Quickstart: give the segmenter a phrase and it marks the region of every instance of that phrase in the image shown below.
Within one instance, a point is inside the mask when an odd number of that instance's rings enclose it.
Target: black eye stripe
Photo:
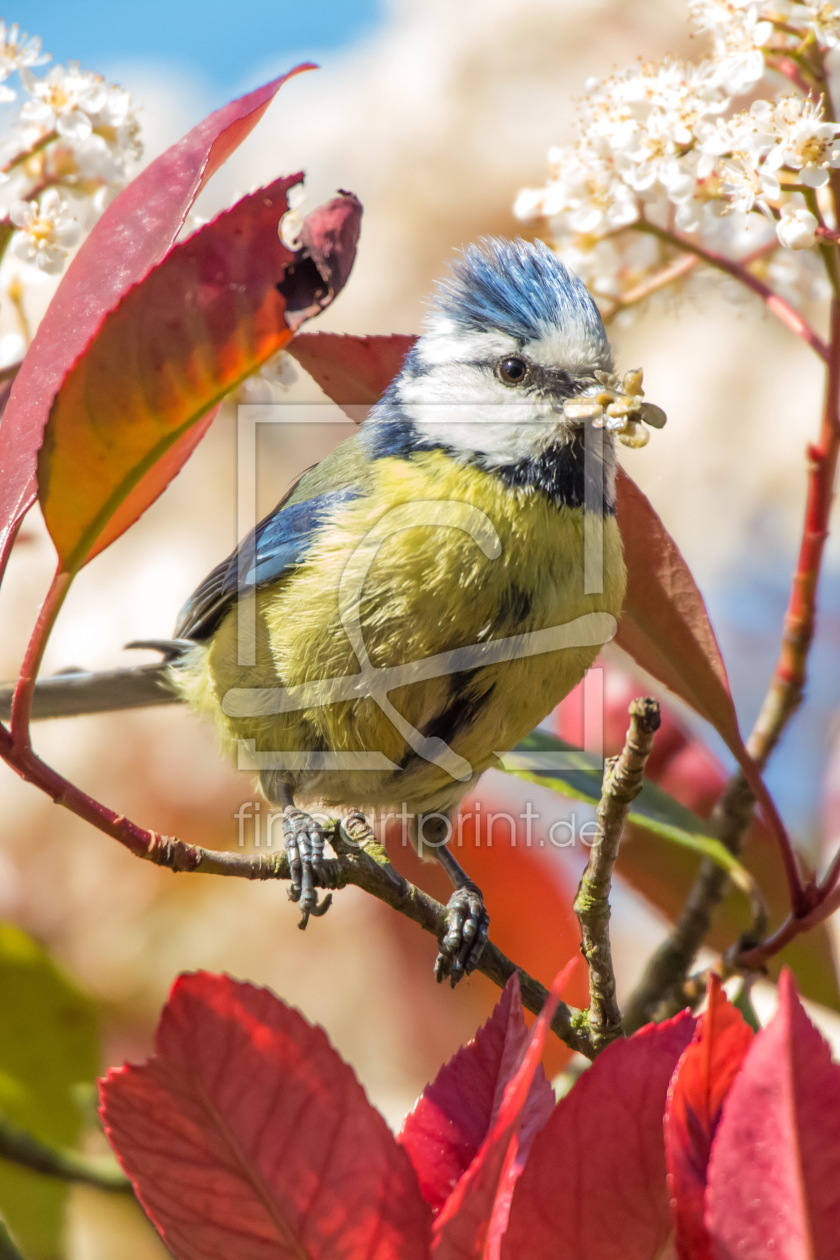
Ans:
[[[483,372],[490,370],[504,384],[510,387],[527,385],[529,389],[560,395],[565,398],[573,397],[595,381],[589,370],[569,370],[542,366],[527,359],[522,355],[508,354],[497,360],[469,359],[462,361],[461,366],[473,368]],[[513,359],[520,360],[527,364],[527,374],[521,380],[514,382],[506,380],[500,373],[500,365]]]

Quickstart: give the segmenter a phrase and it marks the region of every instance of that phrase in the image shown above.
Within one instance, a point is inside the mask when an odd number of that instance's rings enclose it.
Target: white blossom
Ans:
[[[804,7],[804,11],[798,15],[798,23],[811,32],[822,46],[826,48],[834,48],[840,40],[840,11],[834,0],[816,0],[816,2],[807,2]]]
[[[287,390],[299,377],[293,357],[285,351],[280,351],[273,356],[255,373],[243,381],[237,392],[237,402],[251,404],[271,404],[280,401]]]
[[[829,169],[840,166],[840,125],[823,121],[824,112],[822,103],[786,94],[775,105],[767,101],[755,101],[750,111],[767,131],[772,131],[775,141],[764,159],[765,164],[770,170],[786,167],[800,172],[800,178],[805,185],[815,188],[823,186],[829,180]]]
[[[811,211],[804,206],[789,203],[782,207],[781,214],[776,230],[778,239],[782,245],[791,250],[799,250],[808,249],[815,243],[818,221]]]
[[[588,282],[598,297],[609,303],[638,288],[676,257],[684,234],[734,262],[751,254],[769,276],[775,253],[802,256],[815,245],[820,222],[834,228],[831,172],[840,169],[840,123],[826,116],[826,100],[815,87],[809,96],[768,71],[815,39],[823,51],[840,43],[840,1],[792,0],[689,0],[689,17],[696,31],[706,36],[707,56],[696,62],[668,57],[660,63],[642,63],[587,82],[578,111],[578,138],[574,144],[550,151],[546,185],[521,191],[514,206],[518,218],[543,221],[554,248]],[[819,257],[812,266],[778,264],[780,284],[799,283],[802,302],[824,295]],[[747,93],[758,98],[746,109],[737,98]]]
[[[765,66],[763,49],[773,33],[772,23],[763,19],[759,6],[752,0],[689,0],[689,16],[696,30],[708,33],[712,39],[715,63],[720,84],[730,95],[739,95],[751,90],[764,74]]]
[[[21,332],[10,332],[0,335],[0,369],[8,368],[22,360],[26,350],[26,344]]]
[[[8,26],[0,19],[0,68],[7,75],[16,71],[44,64],[50,60],[49,55],[42,52],[40,38],[21,34],[18,24]]]
[[[80,233],[80,224],[68,211],[66,203],[55,189],[49,189],[42,196],[40,202],[30,201],[17,201],[12,204],[9,214],[12,224],[20,230],[14,234],[10,247],[15,256],[25,262],[34,264],[47,274],[57,274],[62,270],[70,248],[77,243]]]
[[[281,219],[279,226],[279,234],[282,244],[291,251],[296,251],[300,246],[299,236],[303,226],[304,215],[303,211],[307,199],[303,184],[296,184],[290,188],[287,197],[287,203],[288,209]]]
[[[108,84],[101,76],[80,70],[77,66],[55,66],[42,78],[22,70],[21,77],[29,98],[21,107],[19,123],[6,147],[14,149],[7,162],[20,161],[52,131],[57,136],[42,152],[47,168],[38,182],[50,182],[50,177],[67,185],[101,183],[109,186],[112,194],[124,184],[131,163],[142,155],[138,122],[130,94],[119,86]]]

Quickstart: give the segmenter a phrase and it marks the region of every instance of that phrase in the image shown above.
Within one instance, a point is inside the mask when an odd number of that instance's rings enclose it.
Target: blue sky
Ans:
[[[351,42],[373,28],[381,18],[385,0],[249,0],[243,4],[221,3],[217,0],[144,0],[143,4],[98,0],[86,0],[74,5],[64,0],[21,0],[3,11],[6,22],[18,22],[24,31],[41,36],[44,48],[57,61],[78,60],[83,66],[106,74],[110,65],[145,59],[185,65],[197,78],[204,80],[216,103],[256,81],[260,68],[274,58],[313,56]]]

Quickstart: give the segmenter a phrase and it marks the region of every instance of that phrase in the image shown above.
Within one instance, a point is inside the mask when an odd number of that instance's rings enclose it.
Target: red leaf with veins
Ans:
[[[513,1192],[538,1130],[544,1121],[546,1108],[542,1096],[534,1097],[534,1082],[541,1070],[539,1065],[551,1019],[571,973],[580,963],[580,958],[573,958],[559,973],[514,1073],[508,1081],[493,1124],[470,1166],[460,1179],[434,1221],[432,1255],[438,1260],[498,1260],[502,1236],[507,1225]]]
[[[269,991],[222,976],[198,973],[177,980],[157,1031],[156,1054],[147,1064],[113,1070],[101,1084],[102,1112],[107,1134],[144,1207],[176,1260],[207,1260],[210,1256],[251,1260],[428,1260],[431,1212],[421,1197],[410,1163],[380,1115],[370,1105],[353,1072],[334,1051],[324,1034]]]
[[[440,1209],[473,1160],[497,1118],[505,1089],[517,1070],[530,1037],[522,1012],[518,976],[513,974],[491,1016],[468,1044],[460,1048],[425,1089],[406,1119],[399,1139],[414,1167],[424,1197],[434,1210]],[[522,1112],[523,1126],[538,1129],[553,1109],[554,1095],[541,1067],[536,1070]]]
[[[635,661],[707,719],[720,734],[741,764],[746,757],[723,660],[700,592],[681,553],[642,490],[621,468],[617,480],[617,511],[624,547],[628,573],[627,594],[615,641]]]
[[[721,1260],[836,1260],[840,1247],[840,1067],[832,1063],[829,1047],[808,1017],[798,997],[790,971],[784,971],[779,984],[779,1009],[769,1025],[756,1035],[726,1102],[712,1149],[708,1175],[706,1223],[712,1242],[712,1255]]]
[[[712,1260],[711,1243],[704,1224],[705,1192],[710,1151],[725,1100],[753,1039],[753,1033],[737,1009],[728,1001],[717,976],[711,975],[709,982],[707,1009],[699,1019],[694,1038],[681,1057],[670,1085],[665,1116],[665,1142],[669,1189],[676,1228],[677,1249],[681,1260]]]
[[[278,224],[287,207],[286,192],[301,179],[295,174],[252,193],[178,245],[106,315],[96,335],[64,379],[54,401],[39,458],[39,492],[45,520],[65,571],[74,572],[118,537],[166,487],[209,424],[220,399],[290,341],[298,325],[328,305],[346,279],[354,257],[361,212],[357,199],[347,193],[314,210],[304,222],[304,249],[293,254],[279,241]]]
[[[668,1086],[678,1060],[694,1034],[695,1020],[686,1011],[667,1022],[645,1027],[629,1039],[610,1044],[557,1105],[551,1117],[535,1139],[527,1163],[514,1192],[508,1229],[502,1243],[501,1260],[650,1260],[659,1256],[672,1230],[666,1182],[665,1152],[662,1123]]]
[[[36,499],[36,458],[53,398],[63,377],[90,340],[105,313],[171,248],[197,195],[207,181],[253,129],[284,82],[311,66],[307,64],[232,102],[207,117],[135,177],[101,216],[68,268],[38,328],[18,374],[0,425],[0,575],[20,520]]]

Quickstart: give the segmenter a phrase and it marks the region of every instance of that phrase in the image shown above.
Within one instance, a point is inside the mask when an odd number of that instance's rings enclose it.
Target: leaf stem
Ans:
[[[14,1124],[4,1117],[0,1117],[0,1157],[18,1164],[38,1173],[65,1181],[87,1184],[107,1192],[132,1193],[131,1184],[113,1160],[88,1158],[76,1152],[54,1148]]]
[[[18,166],[28,161],[46,148],[57,138],[57,133],[54,129],[46,132],[28,149],[15,155],[6,162],[0,166],[0,173],[8,174]]]
[[[72,575],[60,568],[55,573],[41,608],[28,644],[12,700],[11,711],[11,738],[16,748],[21,751],[31,749],[30,722],[35,684],[48,638],[70,586]]]

